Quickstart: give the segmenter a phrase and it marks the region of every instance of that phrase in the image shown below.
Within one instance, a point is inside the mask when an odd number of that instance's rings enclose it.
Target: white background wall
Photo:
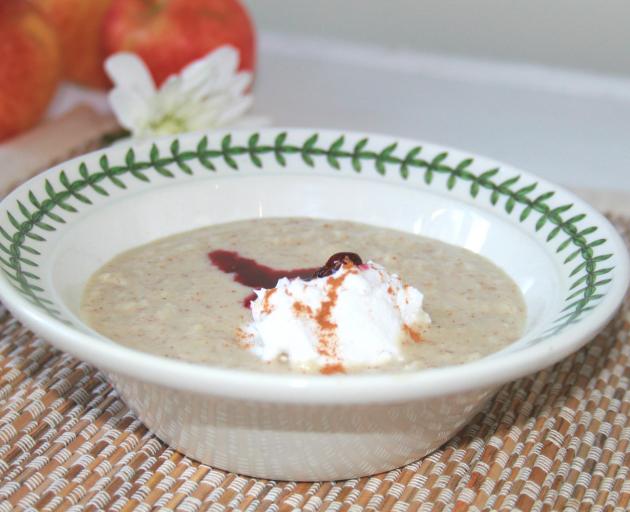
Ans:
[[[276,126],[314,126],[384,133],[426,140],[493,157],[576,189],[600,189],[607,209],[611,190],[630,190],[630,0],[371,0],[242,0],[248,3],[261,35],[255,111],[270,117]]]
[[[615,74],[630,75],[630,0],[398,0],[246,0],[259,28],[281,32],[295,32],[304,35],[330,36],[341,39],[416,50],[424,52],[509,60],[575,68]]]

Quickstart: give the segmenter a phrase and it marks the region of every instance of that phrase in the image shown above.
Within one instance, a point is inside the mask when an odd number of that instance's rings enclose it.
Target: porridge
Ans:
[[[165,238],[123,253],[106,264],[92,276],[85,289],[81,307],[82,316],[92,328],[115,341],[142,351],[203,364],[259,371],[284,372],[292,370],[284,360],[262,361],[245,348],[239,334],[253,316],[248,306],[253,297],[247,273],[256,269],[265,269],[266,277],[261,286],[273,289],[278,278],[303,276],[320,267],[334,253],[350,251],[379,264],[424,294],[424,308],[432,323],[422,327],[419,337],[405,341],[401,347],[405,361],[392,361],[377,368],[362,368],[363,371],[390,371],[411,370],[469,362],[501,349],[519,337],[525,321],[525,305],[518,288],[506,274],[488,260],[467,250],[417,235],[352,222],[297,218],[271,218],[242,221],[211,226]],[[239,261],[248,265],[242,274],[232,272]]]

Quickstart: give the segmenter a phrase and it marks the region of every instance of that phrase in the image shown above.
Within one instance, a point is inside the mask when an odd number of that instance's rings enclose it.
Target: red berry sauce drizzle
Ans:
[[[215,250],[207,254],[211,263],[221,271],[225,273],[233,274],[234,281],[254,289],[265,288],[269,289],[275,287],[278,280],[284,277],[291,279],[300,278],[307,280],[330,276],[344,264],[362,265],[362,260],[356,253],[348,252],[342,252],[332,255],[322,268],[307,268],[288,270],[278,270],[259,263],[253,259],[243,257],[237,251]],[[249,308],[252,301],[256,299],[256,294],[252,293],[245,298],[243,302],[244,307]]]

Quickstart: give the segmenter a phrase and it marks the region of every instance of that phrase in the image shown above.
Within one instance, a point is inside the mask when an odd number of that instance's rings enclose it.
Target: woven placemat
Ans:
[[[630,298],[619,313],[600,336],[580,351],[551,368],[503,387],[486,409],[445,446],[423,460],[388,473],[362,479],[339,482],[299,483],[266,481],[231,474],[194,462],[164,445],[139,422],[98,372],[36,338],[4,311],[0,318],[0,510],[151,510],[260,510],[401,511],[427,510],[630,510],[630,315]],[[624,236],[630,229],[630,220],[614,220]]]

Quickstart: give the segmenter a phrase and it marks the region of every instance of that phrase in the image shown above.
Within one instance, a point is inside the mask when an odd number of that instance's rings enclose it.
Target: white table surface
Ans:
[[[612,77],[527,65],[442,57],[327,40],[319,40],[264,32],[260,37],[259,71],[255,86],[255,112],[269,116],[275,126],[332,127],[413,137],[486,155],[512,164],[573,188],[584,189],[611,189],[630,192],[630,78]],[[73,86],[63,86],[48,115],[55,116],[81,101],[87,101],[100,110],[108,109],[104,94],[85,91]]]

